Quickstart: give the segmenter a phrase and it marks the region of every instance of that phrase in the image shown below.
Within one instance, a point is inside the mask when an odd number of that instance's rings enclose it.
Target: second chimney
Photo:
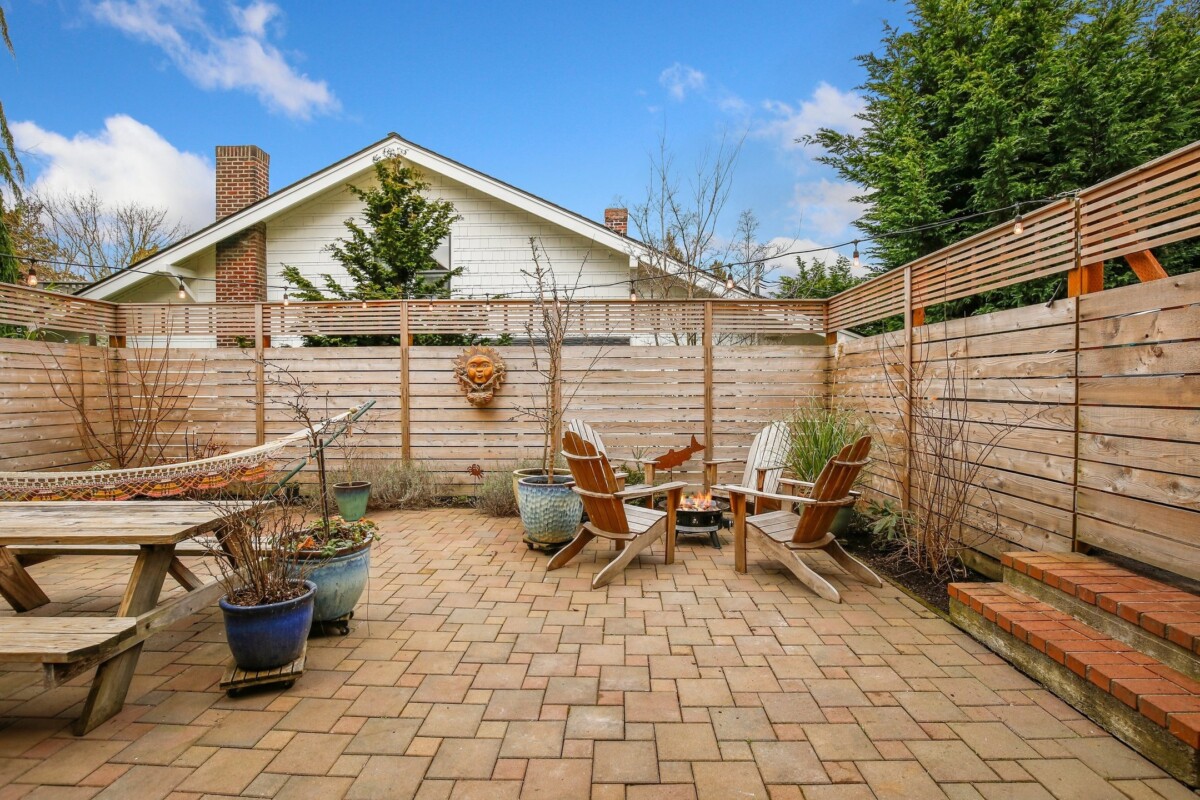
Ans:
[[[247,227],[215,245],[215,298],[218,303],[261,302],[267,300],[266,271],[266,226],[262,222]],[[216,219],[221,220],[267,197],[269,193],[269,155],[255,145],[216,146]],[[228,337],[218,337],[218,346],[233,346],[236,342]]]
[[[604,214],[604,222],[606,227],[624,236],[628,235],[628,208],[606,208]]]

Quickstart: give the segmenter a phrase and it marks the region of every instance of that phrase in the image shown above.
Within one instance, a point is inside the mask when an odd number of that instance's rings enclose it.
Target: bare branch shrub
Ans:
[[[301,504],[276,504],[269,498],[274,485],[267,481],[254,484],[249,499],[223,499],[206,503],[220,515],[220,523],[216,530],[216,541],[204,540],[219,568],[219,579],[225,589],[228,601],[234,605],[253,606],[279,602],[300,596],[306,590],[300,583],[313,561],[297,557],[299,540],[304,537],[310,509]]]
[[[921,571],[943,579],[951,575],[963,550],[981,546],[999,533],[999,510],[992,491],[981,478],[990,455],[1016,430],[1043,412],[1035,407],[1025,414],[1013,412],[1009,406],[997,406],[1001,416],[997,422],[970,418],[967,371],[948,350],[934,371],[930,367],[932,357],[927,346],[914,346],[911,366],[905,362],[903,344],[897,345],[894,336],[881,335],[878,350],[891,404],[900,419],[904,419],[911,386],[911,447],[906,455],[903,446],[888,445],[886,432],[878,419],[872,421],[883,433],[875,439],[890,453],[887,462],[897,483],[901,484],[904,459],[909,458],[910,513],[900,516],[899,557]]]
[[[562,395],[563,373],[563,349],[571,333],[585,339],[588,334],[578,318],[585,303],[576,300],[576,294],[586,261],[586,256],[571,286],[559,285],[548,256],[536,237],[530,237],[533,270],[524,272],[534,293],[532,317],[525,323],[525,330],[532,353],[534,370],[542,379],[527,405],[516,405],[517,416],[534,419],[539,425],[542,442],[541,467],[549,482],[553,482],[558,450],[557,438],[563,420],[576,395],[606,351],[597,349],[568,394]]]
[[[86,356],[84,346],[74,346],[64,353],[48,347],[45,357],[39,359],[56,399],[71,411],[89,459],[122,469],[156,465],[166,461],[166,453],[186,421],[207,361],[171,348],[171,336],[167,333],[161,346],[143,345],[135,337],[127,348],[109,348],[97,357]]]

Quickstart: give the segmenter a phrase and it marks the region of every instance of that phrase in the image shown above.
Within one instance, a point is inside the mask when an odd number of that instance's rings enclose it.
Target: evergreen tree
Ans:
[[[15,144],[8,126],[2,102],[0,102],[0,182],[6,185],[15,195],[20,196],[20,183],[24,178],[23,170],[16,152]],[[0,192],[0,282],[15,283],[21,280],[21,272],[4,216],[4,197]],[[0,39],[11,54],[16,55],[9,34],[4,9],[0,5]]]
[[[374,170],[378,185],[370,188],[347,187],[364,205],[364,225],[352,218],[345,221],[348,237],[331,244],[328,249],[350,277],[352,286],[344,286],[329,274],[322,275],[323,290],[291,266],[284,266],[283,276],[295,289],[293,293],[297,299],[312,301],[423,298],[448,296],[451,276],[462,273],[460,269],[438,274],[443,268],[433,259],[433,254],[450,233],[450,226],[458,217],[451,202],[429,198],[423,193],[430,187],[419,171],[402,163],[396,156],[376,160]],[[365,335],[332,337],[312,336],[304,338],[308,346],[356,346],[400,344],[398,336]],[[421,335],[414,338],[416,344],[448,344],[446,337]]]
[[[857,226],[871,238],[940,220],[1044,198],[1093,184],[1200,138],[1200,0],[910,0],[911,31],[886,26],[879,52],[859,57],[867,72],[865,130],[856,136],[824,129],[808,140],[824,147],[823,161],[865,191],[859,199],[869,207]],[[1010,210],[941,227],[871,241],[872,260],[880,271],[890,269],[1013,217]],[[1061,276],[1010,288],[958,303],[954,315],[1043,301],[1061,290]],[[1169,273],[1195,269],[1200,248],[1185,242],[1156,252]],[[1116,263],[1108,270],[1110,283],[1135,280],[1125,266]]]
[[[828,298],[860,283],[863,279],[855,277],[851,272],[851,261],[840,254],[831,266],[815,258],[807,264],[802,256],[797,256],[796,261],[798,270],[796,276],[784,276],[780,278],[779,287],[775,296],[782,299],[819,299]]]

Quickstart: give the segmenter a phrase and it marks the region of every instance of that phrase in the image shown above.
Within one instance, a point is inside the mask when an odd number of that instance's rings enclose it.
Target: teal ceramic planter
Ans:
[[[370,482],[362,481],[353,481],[333,485],[333,494],[341,517],[348,522],[353,522],[362,518],[366,512],[371,486]]]
[[[313,623],[324,623],[349,617],[360,599],[367,585],[369,574],[371,540],[358,549],[328,558],[303,560],[291,566],[291,571],[298,576],[302,571],[305,578],[316,586],[313,614]]]
[[[553,484],[547,483],[545,476],[538,476],[521,478],[518,482],[518,502],[521,519],[526,531],[525,541],[532,547],[543,549],[554,549],[570,541],[576,533],[582,518],[583,506],[581,498],[572,490],[575,484],[569,475],[555,475]]]

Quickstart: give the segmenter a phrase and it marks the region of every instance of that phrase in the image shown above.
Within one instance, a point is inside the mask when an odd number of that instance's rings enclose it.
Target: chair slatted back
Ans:
[[[839,501],[848,497],[855,481],[862,469],[868,462],[867,458],[871,444],[871,436],[864,436],[857,441],[842,448],[838,455],[828,461],[815,482],[809,496],[812,500],[827,502]],[[828,533],[836,514],[842,506],[832,504],[828,505],[804,505],[791,540],[798,544],[816,542]]]
[[[607,456],[607,452],[604,444],[600,436],[592,427],[582,420],[576,419],[572,419],[566,423],[565,432],[572,432],[576,434],[584,441],[593,445],[599,454]]]
[[[741,485],[750,488],[772,493],[778,493],[780,479],[783,473],[783,465],[787,463],[790,447],[790,434],[786,424],[782,422],[776,422],[762,429],[753,440],[747,458]],[[760,475],[759,469],[763,467],[773,467]]]
[[[581,495],[590,523],[601,530],[616,533],[628,533],[629,527],[623,502],[614,495],[620,488],[606,455],[591,442],[584,439],[575,431],[568,430],[563,437],[563,452],[577,487],[592,494]]]

